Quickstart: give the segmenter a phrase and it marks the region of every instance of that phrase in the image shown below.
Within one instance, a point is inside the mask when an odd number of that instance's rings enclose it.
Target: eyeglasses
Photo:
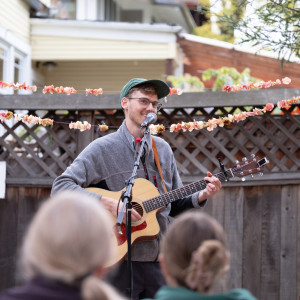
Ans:
[[[156,102],[158,101],[152,102],[147,98],[139,97],[141,98],[137,97],[127,97],[127,99],[132,100],[130,99],[135,99],[139,101],[140,105],[144,106],[145,108],[149,106],[150,102],[152,104],[153,108],[157,110],[158,112],[161,109],[162,105],[162,103]]]

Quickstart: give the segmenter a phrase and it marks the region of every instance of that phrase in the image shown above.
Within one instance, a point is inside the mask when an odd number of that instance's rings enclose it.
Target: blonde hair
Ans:
[[[114,252],[112,245],[113,226],[110,217],[99,201],[81,192],[66,191],[56,195],[45,202],[37,212],[30,225],[23,244],[21,255],[21,264],[26,280],[38,275],[57,280],[66,284],[76,284],[80,286],[82,295],[84,300],[111,299],[121,299],[121,297],[110,287],[92,274],[99,268],[104,267],[107,262],[111,259]]]
[[[208,293],[219,276],[223,274],[228,268],[227,260],[228,254],[226,247],[224,231],[219,223],[211,217],[204,213],[197,211],[191,211],[183,214],[172,223],[165,235],[162,245],[162,251],[166,268],[169,274],[180,285],[202,293]]]

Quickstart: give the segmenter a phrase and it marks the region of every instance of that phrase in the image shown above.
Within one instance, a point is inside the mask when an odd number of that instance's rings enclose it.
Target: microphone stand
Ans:
[[[140,148],[138,154],[134,163],[133,171],[131,177],[127,180],[125,184],[126,188],[125,192],[122,193],[121,197],[123,200],[123,204],[120,212],[117,217],[117,227],[120,234],[123,234],[120,227],[123,221],[124,213],[126,209],[126,221],[127,219],[126,225],[127,245],[128,249],[127,254],[127,259],[128,281],[128,295],[131,300],[132,292],[132,279],[131,256],[131,228],[132,220],[131,216],[132,210],[132,188],[134,184],[134,178],[136,177],[140,159],[143,151],[146,139],[150,131],[147,124],[145,129],[143,139],[142,137]],[[136,157],[137,150],[135,154]]]

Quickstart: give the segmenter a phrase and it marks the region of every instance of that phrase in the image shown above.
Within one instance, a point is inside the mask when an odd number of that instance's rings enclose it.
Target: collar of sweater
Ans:
[[[126,126],[126,121],[125,119],[117,132],[122,140],[134,153],[135,149],[135,140],[134,138],[128,130]],[[144,147],[146,155],[148,155],[149,152],[152,147],[152,142],[151,135],[150,133],[146,136],[145,147]]]

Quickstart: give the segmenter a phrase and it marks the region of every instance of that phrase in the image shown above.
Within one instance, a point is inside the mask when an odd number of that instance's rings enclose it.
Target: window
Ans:
[[[116,3],[112,0],[105,0],[105,20],[108,21],[116,21]]]
[[[22,83],[20,82],[19,82],[20,74],[20,59],[15,57],[14,68],[14,83],[18,83],[17,82]]]
[[[0,81],[7,81],[7,76],[8,70],[7,72],[8,66],[8,48],[3,42],[2,44],[0,39]],[[8,92],[8,88],[1,88],[0,90],[0,94],[7,94]]]
[[[0,47],[0,81],[3,81],[4,75],[4,67],[5,53],[5,49],[1,47],[1,44]]]
[[[74,0],[51,0],[50,5],[50,13],[49,11],[50,17],[51,17],[59,19],[75,19],[76,17],[76,1]]]
[[[113,0],[97,0],[96,4],[97,6],[97,13],[96,18],[97,20],[106,21],[116,21],[117,19],[117,5],[115,1]]]
[[[31,81],[30,74],[31,72],[30,63],[28,63],[30,57],[17,49],[13,46],[6,43],[2,40],[0,40],[0,80],[4,82],[22,83],[25,82],[30,85]],[[0,94],[27,93],[23,90],[15,90],[11,88],[0,88]]]
[[[120,17],[120,21],[125,22],[142,22],[143,20],[143,11],[141,10],[131,10],[127,9],[125,10],[121,10]]]

